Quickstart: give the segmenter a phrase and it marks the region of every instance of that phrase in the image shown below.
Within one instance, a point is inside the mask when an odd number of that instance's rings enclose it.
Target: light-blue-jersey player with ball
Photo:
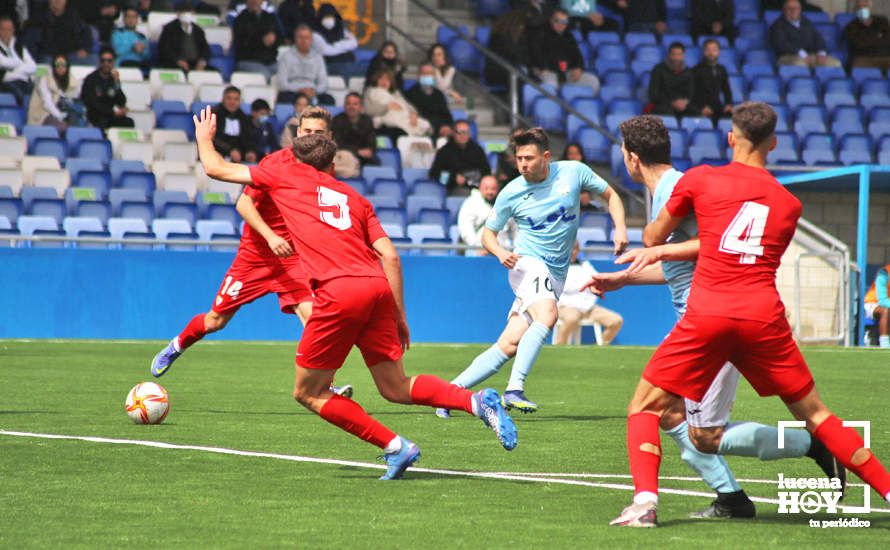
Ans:
[[[549,337],[558,317],[557,302],[563,288],[580,220],[580,192],[585,191],[601,195],[606,202],[614,225],[614,251],[617,255],[623,251],[628,242],[622,201],[618,194],[586,165],[576,161],[551,162],[548,137],[541,127],[514,131],[511,142],[520,176],[508,183],[498,196],[482,234],[482,246],[509,269],[509,282],[516,297],[510,310],[506,327],[495,344],[478,356],[452,383],[465,388],[471,388],[495,374],[511,357],[516,356],[503,400],[505,407],[526,413],[535,412],[539,407],[524,395],[524,384],[542,347]],[[515,248],[512,252],[499,245],[497,236],[511,218],[515,219],[518,229]],[[438,409],[437,416],[448,417],[448,410]]]

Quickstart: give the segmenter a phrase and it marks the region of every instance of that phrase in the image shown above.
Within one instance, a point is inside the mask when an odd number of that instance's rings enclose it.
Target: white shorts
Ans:
[[[864,303],[864,311],[866,319],[874,320],[874,312],[878,305],[877,301],[872,303]]]
[[[728,423],[731,409],[735,399],[740,373],[731,363],[727,362],[718,373],[701,402],[697,402],[687,399],[685,401],[687,422],[690,426],[701,428],[722,427]]]
[[[520,257],[514,268],[509,271],[509,282],[516,297],[511,307],[510,313],[524,314],[531,305],[541,300],[552,300],[557,303],[563,291],[565,281],[553,278],[546,264],[542,261],[533,257]]]

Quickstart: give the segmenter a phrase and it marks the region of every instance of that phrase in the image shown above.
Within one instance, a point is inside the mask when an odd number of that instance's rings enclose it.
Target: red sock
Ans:
[[[629,415],[627,427],[627,443],[630,468],[635,488],[635,494],[645,491],[658,494],[658,473],[661,460],[661,450],[659,434],[659,416],[648,412],[641,412]],[[658,448],[659,454],[641,450],[641,446],[647,443],[654,445]]]
[[[323,419],[352,434],[382,449],[398,435],[396,434],[374,419],[356,402],[343,396],[333,395],[322,407],[318,415]]]
[[[851,460],[856,450],[865,447],[864,441],[856,430],[850,427],[843,427],[841,419],[832,414],[816,428],[813,433],[846,468],[854,473],[884,497],[890,492],[890,475],[874,455],[860,465],[854,465]]]
[[[464,410],[472,415],[472,398],[473,392],[450,383],[432,375],[418,375],[414,379],[410,395],[413,404],[456,410]]]
[[[178,337],[180,351],[183,351],[202,338],[207,334],[204,320],[206,314],[202,313],[192,318],[185,328]]]

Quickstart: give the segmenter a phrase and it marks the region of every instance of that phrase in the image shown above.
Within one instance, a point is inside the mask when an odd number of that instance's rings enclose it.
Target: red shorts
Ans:
[[[271,258],[253,257],[238,253],[224,278],[212,307],[213,311],[221,315],[233,314],[242,306],[270,293],[278,293],[281,312],[290,314],[294,313],[293,308],[299,303],[312,301],[312,293],[307,284],[297,256],[285,258]]]
[[[779,395],[787,403],[799,401],[814,387],[812,376],[793,338],[787,321],[783,318],[771,323],[760,321],[687,314],[677,324],[653,355],[642,374],[644,379],[663,389],[691,400],[700,402],[723,365],[730,360],[761,396]]]
[[[342,366],[353,345],[359,348],[368,367],[387,361],[397,361],[403,353],[396,322],[398,311],[390,286],[385,278],[375,277],[339,277],[325,282],[316,287],[312,314],[307,323],[297,350],[296,363],[300,367],[314,369],[337,369]]]

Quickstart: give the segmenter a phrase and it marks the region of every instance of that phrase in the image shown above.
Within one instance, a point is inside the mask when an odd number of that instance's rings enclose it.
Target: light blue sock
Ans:
[[[464,388],[470,388],[480,383],[495,374],[510,359],[500,349],[496,344],[495,344],[476,357],[470,365],[457,377],[451,382],[454,384]]]
[[[879,347],[884,348],[890,348],[890,335],[883,335],[879,336]]]
[[[535,361],[541,349],[551,334],[551,329],[542,323],[537,322],[533,322],[526,331],[519,342],[516,355],[507,388],[507,391],[522,391],[524,388],[524,383],[526,378],[531,371]]]
[[[684,421],[673,429],[665,431],[677,444],[681,451],[681,459],[701,476],[708,486],[719,493],[732,493],[742,490],[724,458],[718,455],[703,453],[697,450],[689,439],[687,423]]]
[[[811,445],[811,436],[806,430],[798,429],[784,429],[784,449],[778,449],[778,428],[753,422],[734,422],[727,425],[718,448],[720,454],[727,455],[757,457],[761,460],[773,460],[783,458],[795,458],[805,456]]]

